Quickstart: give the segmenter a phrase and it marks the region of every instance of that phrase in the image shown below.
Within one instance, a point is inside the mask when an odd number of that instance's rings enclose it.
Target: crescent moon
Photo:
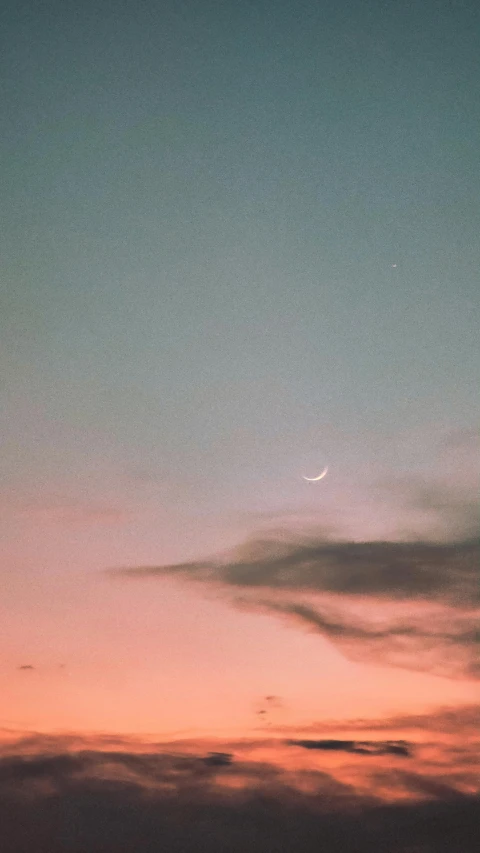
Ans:
[[[328,471],[328,466],[325,466],[324,470],[317,476],[312,478],[303,476],[302,474],[302,477],[305,481],[314,482],[318,481],[324,478]]]

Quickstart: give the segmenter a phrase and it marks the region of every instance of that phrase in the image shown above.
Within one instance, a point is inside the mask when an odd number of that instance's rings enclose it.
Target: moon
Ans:
[[[328,464],[324,469],[318,476],[314,477],[307,477],[302,475],[302,478],[306,481],[311,482],[315,482],[320,480],[324,478],[328,471]]]

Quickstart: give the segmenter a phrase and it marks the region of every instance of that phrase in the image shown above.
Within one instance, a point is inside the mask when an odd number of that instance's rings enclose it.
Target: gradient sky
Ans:
[[[480,187],[479,8],[471,2],[208,2],[6,2],[1,18],[2,92],[1,240],[2,466],[0,493],[3,538],[0,685],[4,700],[1,724],[43,730],[157,731],[246,729],[258,724],[258,704],[265,695],[281,696],[274,721],[294,723],[316,718],[391,713],[432,705],[471,702],[479,693],[474,681],[349,659],[327,639],[267,613],[235,608],[222,595],[165,576],[128,580],[105,573],[110,568],[193,562],[238,546],[255,534],[277,535],[279,530],[340,539],[459,541],[474,536],[472,506],[478,485]],[[318,485],[301,481],[327,464],[330,472]]]

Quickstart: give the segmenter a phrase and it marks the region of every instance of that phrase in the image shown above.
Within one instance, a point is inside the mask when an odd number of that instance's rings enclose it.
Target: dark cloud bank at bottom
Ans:
[[[9,755],[0,760],[0,828],[2,853],[179,853],[294,853],[373,853],[471,853],[478,848],[480,801],[444,784],[426,798],[393,804],[362,795],[324,772],[306,774],[307,789],[299,778],[264,763],[207,760],[210,757],[85,751],[73,754]],[[410,773],[411,792],[416,795],[422,786],[418,774]]]

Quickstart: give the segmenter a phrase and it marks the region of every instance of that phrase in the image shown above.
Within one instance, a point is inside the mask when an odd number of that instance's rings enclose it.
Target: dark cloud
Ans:
[[[411,753],[411,746],[404,741],[363,741],[328,739],[314,740],[304,739],[296,740],[292,739],[287,742],[291,745],[311,750],[338,751],[367,755],[384,755],[388,754],[408,757]]]
[[[480,602],[479,571],[480,544],[478,540],[440,544],[429,543],[377,542],[358,543],[350,542],[301,541],[297,536],[293,541],[270,539],[250,542],[231,559],[160,566],[120,569],[115,571],[129,577],[170,576],[243,588],[287,590],[299,592],[324,592],[357,596],[374,596],[392,600],[437,600],[455,606],[473,607]]]
[[[478,615],[480,603],[480,544],[478,540],[443,543],[411,542],[327,542],[296,537],[249,542],[229,557],[211,561],[117,570],[116,574],[134,578],[167,576],[211,585],[218,590],[244,593],[233,598],[236,606],[257,609],[284,616],[324,635],[350,658],[429,671],[449,677],[479,678],[480,674]],[[363,618],[352,612],[352,605],[369,603],[369,616]],[[415,605],[405,612],[405,604]]]
[[[32,671],[36,668],[32,665],[21,665],[17,667],[17,669],[23,671]]]
[[[232,763],[233,757],[230,753],[220,752],[211,752],[208,756],[204,758],[204,763],[209,766],[228,766]]]
[[[273,719],[277,716],[277,712],[284,710],[284,702],[279,696],[273,695],[266,695],[258,702],[256,704],[255,714],[259,717],[261,717],[263,722],[268,726],[271,726]]]
[[[323,772],[294,773],[265,763],[244,762],[206,764],[202,756],[151,753],[141,754],[84,750],[74,754],[16,756],[0,759],[0,816],[2,853],[138,853],[158,853],[159,849],[175,853],[236,853],[270,851],[277,853],[317,853],[320,849],[337,853],[370,853],[373,849],[389,853],[474,853],[479,827],[479,801],[445,782],[398,769],[379,771],[379,780],[394,775],[408,795],[407,802],[390,803],[374,796],[367,796]]]

